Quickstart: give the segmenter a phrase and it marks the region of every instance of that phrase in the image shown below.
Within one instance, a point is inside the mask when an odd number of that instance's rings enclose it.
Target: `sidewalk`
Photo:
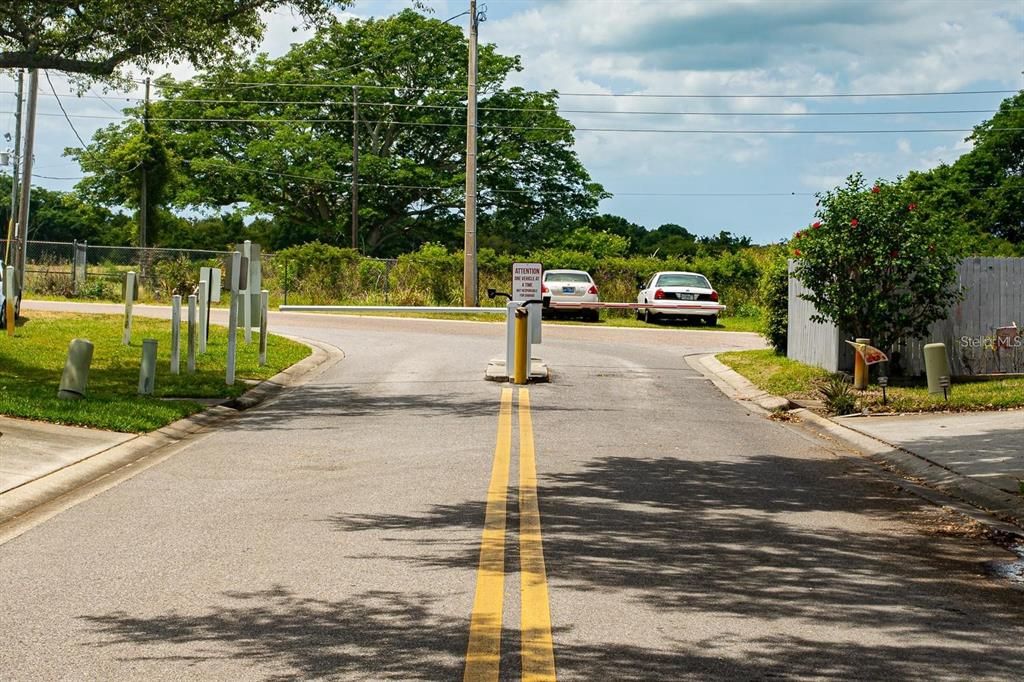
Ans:
[[[1024,500],[1017,480],[1024,479],[1024,410],[942,414],[932,413],[891,416],[862,416],[827,418],[802,408],[792,411],[811,429],[838,439],[874,462],[898,470],[902,477],[921,482],[928,488],[940,491],[1017,527],[1017,534],[1024,534]],[[793,406],[786,399],[768,395],[711,355],[690,359],[690,364],[700,371],[727,395],[752,410],[764,413]]]
[[[49,513],[43,508],[52,502],[59,506],[61,498],[105,477],[116,479],[120,470],[126,476],[138,471],[168,455],[175,445],[288,389],[302,384],[344,357],[341,350],[327,344],[289,336],[313,348],[311,355],[252,388],[238,398],[214,406],[149,433],[133,434],[54,424],[0,416],[0,544],[7,538],[3,527],[5,523],[29,512]]]

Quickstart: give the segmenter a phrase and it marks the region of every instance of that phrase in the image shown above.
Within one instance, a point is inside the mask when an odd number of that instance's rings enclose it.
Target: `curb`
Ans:
[[[262,403],[289,389],[307,382],[344,358],[344,352],[333,346],[301,337],[280,335],[308,346],[314,351],[311,355],[255,386],[238,397],[96,453],[84,459],[14,488],[0,496],[0,544],[10,540],[74,504],[86,500],[169,457],[205,431],[239,415],[242,411]]]
[[[748,409],[752,405],[759,409],[753,410],[762,413],[771,413],[790,409],[795,407],[788,399],[773,395],[760,389],[734,370],[720,362],[714,355],[707,355],[689,356],[685,359],[690,366],[703,374],[728,396],[734,400],[747,404]]]
[[[795,405],[787,399],[771,395],[754,386],[749,380],[723,364],[711,354],[686,359],[691,366],[701,372],[729,397],[749,408],[753,405],[763,414],[793,408],[789,413],[799,418],[806,428],[820,438],[827,438],[856,454],[860,462],[867,460],[882,477],[936,505],[950,507],[971,518],[1002,533],[1024,537],[1024,501],[1011,494],[960,474],[927,458]],[[784,403],[787,407],[765,407]],[[835,452],[842,457],[846,453]]]

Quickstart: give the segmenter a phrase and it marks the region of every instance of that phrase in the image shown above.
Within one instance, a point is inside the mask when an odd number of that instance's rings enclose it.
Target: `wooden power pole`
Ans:
[[[352,249],[358,249],[358,241],[359,219],[358,211],[359,201],[358,189],[359,167],[358,92],[357,86],[353,86],[352,90],[353,102],[352,166],[351,187],[351,245]]]
[[[477,237],[476,231],[477,203],[476,169],[477,153],[476,145],[477,123],[477,60],[478,20],[476,0],[470,0],[469,18],[468,75],[466,166],[464,260],[464,306],[473,307],[478,306]]]

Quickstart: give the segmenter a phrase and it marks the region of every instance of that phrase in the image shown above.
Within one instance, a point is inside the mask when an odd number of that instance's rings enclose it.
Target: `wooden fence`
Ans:
[[[924,373],[922,348],[925,343],[942,342],[946,344],[953,375],[960,376],[1006,372],[1024,372],[1024,336],[1019,335],[1008,343],[996,344],[995,333],[997,328],[1013,326],[1024,328],[1024,258],[967,258],[958,265],[958,279],[963,295],[962,300],[952,308],[946,318],[931,325],[924,340],[906,340],[897,345],[903,371],[911,376]],[[814,305],[800,297],[808,291],[801,282],[791,276],[789,286],[788,358],[834,371],[852,370],[854,353],[844,339],[853,338],[832,325],[812,322],[810,318],[815,312]],[[789,269],[792,273],[794,264],[791,260]]]

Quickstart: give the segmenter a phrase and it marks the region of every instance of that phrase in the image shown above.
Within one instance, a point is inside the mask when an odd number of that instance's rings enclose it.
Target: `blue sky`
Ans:
[[[834,186],[852,171],[887,178],[952,161],[969,149],[965,132],[921,133],[814,133],[808,131],[967,129],[990,117],[1006,94],[928,96],[807,98],[798,96],[1024,89],[1024,0],[905,0],[898,2],[863,0],[717,0],[488,0],[479,37],[504,53],[521,55],[524,68],[510,84],[562,92],[562,113],[577,126],[577,150],[594,179],[615,195],[600,208],[651,228],[671,221],[702,235],[730,229],[764,244],[787,236],[812,218],[816,191]],[[78,143],[43,80],[41,94],[38,143],[36,174],[55,178],[80,176],[77,165],[60,155],[64,147]],[[106,100],[62,98],[80,134],[86,138],[106,121],[76,116],[102,116],[125,102],[107,94]],[[274,56],[304,33],[292,33],[293,18],[283,13],[272,18],[264,48]],[[358,0],[346,15],[381,17],[410,6],[409,0]],[[11,79],[0,77],[0,133],[13,131]],[[778,133],[597,132],[592,128],[681,130],[790,131]],[[467,9],[468,0],[425,2],[443,20]],[[39,178],[39,185],[68,190],[75,181]],[[877,112],[948,112],[963,110],[979,112],[881,115]],[[69,91],[62,78],[52,75],[58,93]],[[769,113],[834,115],[763,116]],[[784,196],[736,196],[779,193]]]

